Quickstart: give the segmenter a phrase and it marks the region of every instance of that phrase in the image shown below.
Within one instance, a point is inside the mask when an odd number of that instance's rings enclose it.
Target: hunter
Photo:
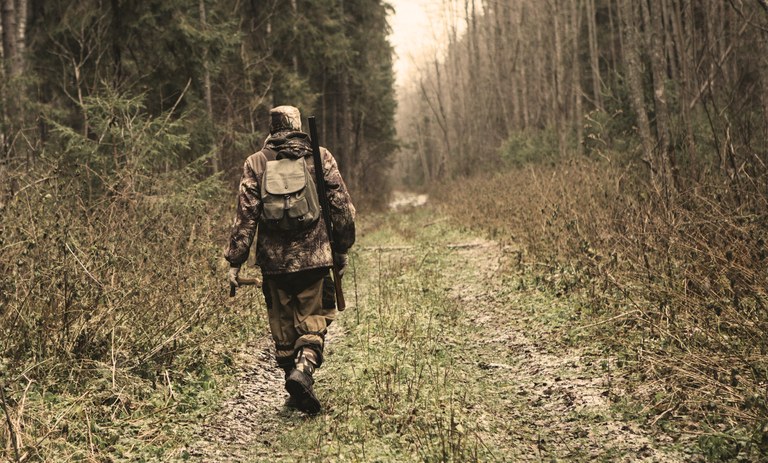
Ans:
[[[334,157],[327,149],[319,147],[332,225],[335,253],[332,252],[322,215],[312,211],[317,205],[317,189],[314,199],[310,197],[315,184],[308,179],[306,198],[297,199],[303,207],[293,207],[294,198],[280,197],[277,213],[269,202],[271,198],[270,185],[274,185],[281,174],[277,169],[280,163],[271,161],[304,159],[290,168],[304,169],[310,178],[316,178],[309,135],[303,132],[299,110],[292,106],[279,106],[270,110],[269,134],[262,149],[246,159],[239,188],[236,215],[225,257],[229,263],[228,282],[237,287],[240,267],[247,260],[253,240],[256,235],[256,264],[260,267],[263,278],[262,288],[267,308],[270,329],[275,345],[276,363],[285,373],[285,387],[290,395],[287,405],[311,414],[319,412],[321,406],[313,390],[313,372],[322,365],[325,338],[328,327],[336,317],[333,283],[328,271],[335,264],[341,275],[348,262],[347,251],[355,241],[355,209]],[[289,219],[308,211],[307,215],[288,224]],[[285,220],[277,221],[275,214],[286,214]],[[294,173],[283,178],[302,178]],[[288,212],[289,207],[299,212]]]

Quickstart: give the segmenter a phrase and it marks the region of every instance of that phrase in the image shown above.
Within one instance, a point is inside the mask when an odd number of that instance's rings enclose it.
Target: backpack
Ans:
[[[320,207],[315,183],[307,169],[304,157],[281,156],[282,152],[277,154],[277,159],[267,162],[261,185],[261,198],[263,206],[261,218],[261,224],[266,228],[271,230],[288,231],[304,230],[316,223],[320,215]]]

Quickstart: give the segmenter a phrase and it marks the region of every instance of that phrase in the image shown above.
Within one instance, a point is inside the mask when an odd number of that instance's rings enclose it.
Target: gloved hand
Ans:
[[[230,284],[236,287],[239,287],[239,284],[237,280],[239,274],[240,268],[241,267],[236,267],[232,266],[229,268],[228,275],[228,280]]]
[[[348,263],[348,253],[334,253],[333,256],[334,265],[338,270],[339,276],[343,276],[346,270]]]

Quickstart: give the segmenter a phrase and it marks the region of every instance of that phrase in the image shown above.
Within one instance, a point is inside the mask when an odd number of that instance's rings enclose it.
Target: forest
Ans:
[[[598,318],[610,320],[611,328],[603,334],[618,349],[627,350],[642,383],[638,388],[657,417],[675,416],[701,436],[702,445],[731,449],[717,457],[730,461],[755,442],[765,452],[768,418],[765,388],[768,383],[766,329],[768,202],[768,4],[764,1],[631,0],[481,1],[446,3],[446,52],[422,62],[400,109],[399,134],[408,149],[397,159],[411,184],[432,183],[452,216],[506,242],[524,243],[525,252],[544,267],[542,278],[558,293],[584,292]]]
[[[434,0],[442,45],[419,59],[404,85],[396,89],[389,21],[395,7],[382,0],[171,0],[0,0],[2,51],[0,117],[0,459],[12,461],[176,461],[203,454],[202,461],[297,461],[542,461],[615,461],[628,454],[631,461],[762,461],[768,454],[768,11],[766,0]],[[233,441],[194,446],[226,404],[238,381],[242,353],[269,335],[259,294],[227,299],[223,253],[244,158],[264,144],[271,107],[289,103],[318,118],[321,143],[332,151],[358,208],[361,243],[352,255],[354,304],[344,315],[334,356],[353,365],[324,367],[331,412],[312,422],[258,404],[251,434],[263,436],[219,460],[203,458],[214,447],[230,448]],[[607,384],[601,414],[567,404],[568,419],[541,406],[542,425],[529,402],[501,401],[515,419],[501,420],[495,400],[476,386],[506,392],[528,380],[514,352],[488,351],[471,307],[485,302],[496,327],[523,337],[530,330],[549,345],[520,341],[528,350],[551,349],[591,359],[571,384],[588,374]],[[386,210],[393,189],[429,194],[428,209]],[[316,444],[301,447],[285,432],[285,422],[308,434]],[[545,439],[536,425],[557,429],[566,421],[578,427]],[[608,449],[614,432],[630,433],[626,447]],[[594,431],[607,422],[639,431]],[[453,274],[467,280],[464,296],[452,286]],[[507,376],[485,377],[502,365]],[[644,460],[639,447],[659,452]],[[434,368],[439,381],[423,380]]]

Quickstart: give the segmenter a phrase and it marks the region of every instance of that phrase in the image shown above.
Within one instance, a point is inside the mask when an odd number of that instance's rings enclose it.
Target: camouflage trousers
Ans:
[[[265,276],[262,287],[267,307],[270,329],[275,344],[277,365],[287,371],[293,368],[296,352],[304,346],[313,349],[317,355],[318,367],[322,364],[324,344],[328,326],[332,323],[336,316],[333,287],[327,269],[314,269],[287,274]]]

